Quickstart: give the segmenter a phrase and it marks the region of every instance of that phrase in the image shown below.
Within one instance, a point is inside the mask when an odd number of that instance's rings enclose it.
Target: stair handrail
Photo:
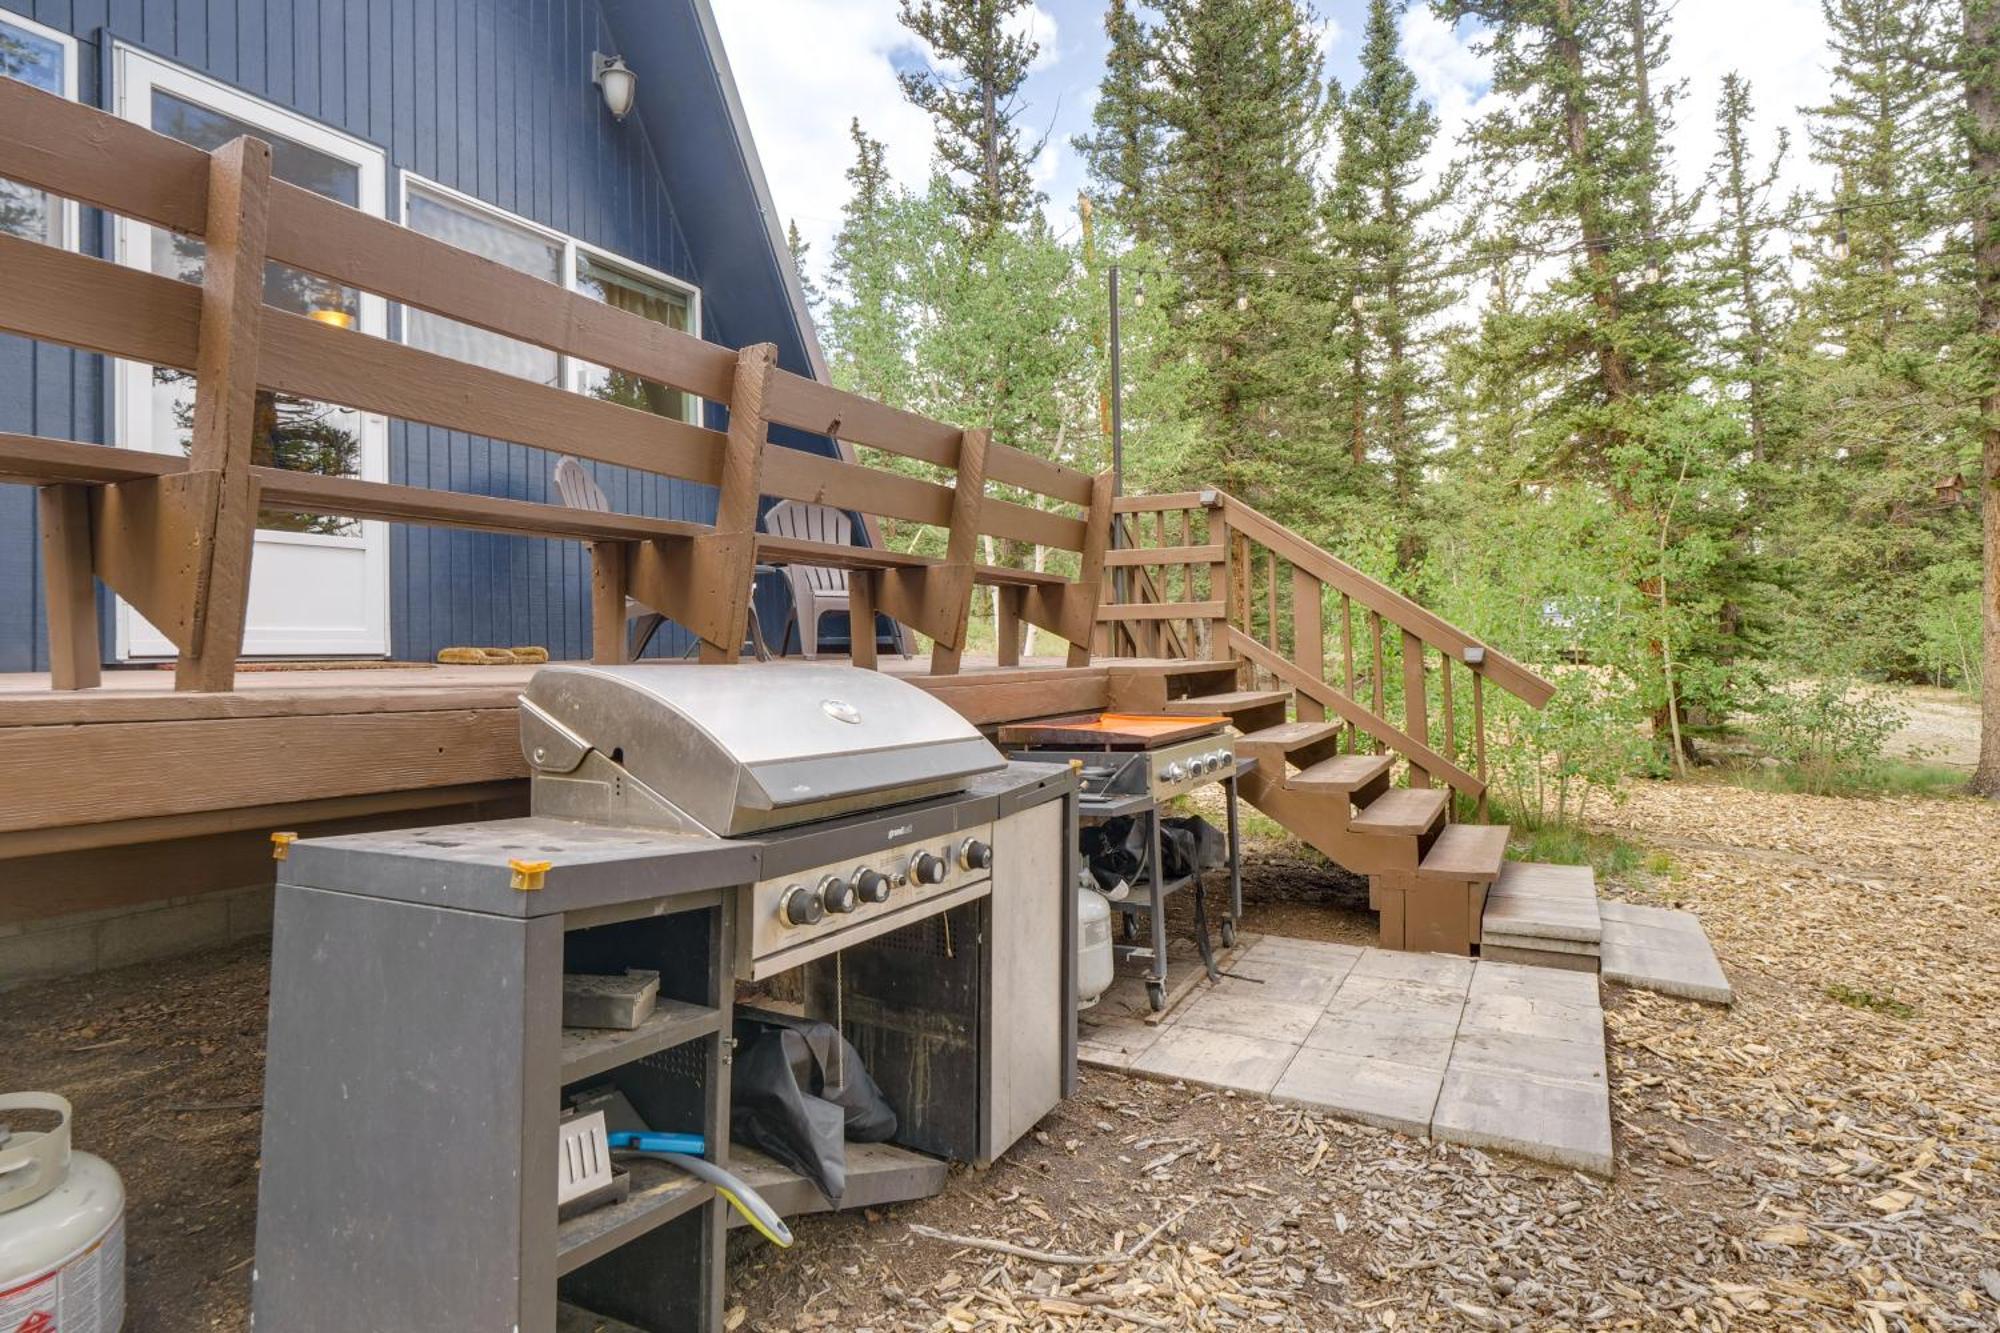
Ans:
[[[1436,615],[1425,607],[1329,553],[1230,494],[1217,491],[1230,530],[1243,533],[1390,622],[1463,663],[1534,708],[1541,709],[1553,695],[1556,686],[1529,669]]]

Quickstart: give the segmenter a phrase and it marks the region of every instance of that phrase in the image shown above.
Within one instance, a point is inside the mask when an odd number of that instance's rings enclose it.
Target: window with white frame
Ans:
[[[446,188],[405,175],[404,223],[420,232],[617,308],[685,332],[699,333],[699,291],[693,287]],[[700,401],[676,389],[422,311],[406,308],[404,337],[411,345],[475,364],[676,419],[699,420]]]
[[[71,37],[0,8],[0,77],[13,78],[74,101],[76,95],[76,41]],[[0,178],[0,232],[59,246],[73,244],[75,206],[45,191]]]

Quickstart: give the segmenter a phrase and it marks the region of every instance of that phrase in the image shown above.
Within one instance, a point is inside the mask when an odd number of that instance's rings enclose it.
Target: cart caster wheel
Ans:
[[[1220,928],[1220,937],[1224,948],[1233,948],[1236,942],[1236,933],[1235,924],[1230,921],[1224,921]]]
[[[1151,1009],[1155,1012],[1162,1012],[1166,1006],[1166,996],[1164,984],[1156,981],[1148,981],[1146,985],[1148,998]]]

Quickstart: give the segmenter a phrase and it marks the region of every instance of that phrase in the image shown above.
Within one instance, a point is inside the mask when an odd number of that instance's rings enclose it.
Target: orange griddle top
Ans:
[[[1001,745],[1037,747],[1148,749],[1215,734],[1229,722],[1224,716],[1177,716],[1117,713],[1101,713],[1003,725],[999,732]]]

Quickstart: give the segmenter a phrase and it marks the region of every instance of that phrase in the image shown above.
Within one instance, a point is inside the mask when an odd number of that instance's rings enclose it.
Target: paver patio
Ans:
[[[1079,1057],[1085,1064],[1253,1093],[1397,1131],[1513,1152],[1533,1159],[1608,1175],[1613,1167],[1602,1009],[1595,976],[1544,968],[1268,936],[1249,944],[1218,985],[1201,988],[1157,1024],[1132,1015],[1083,1016]]]

